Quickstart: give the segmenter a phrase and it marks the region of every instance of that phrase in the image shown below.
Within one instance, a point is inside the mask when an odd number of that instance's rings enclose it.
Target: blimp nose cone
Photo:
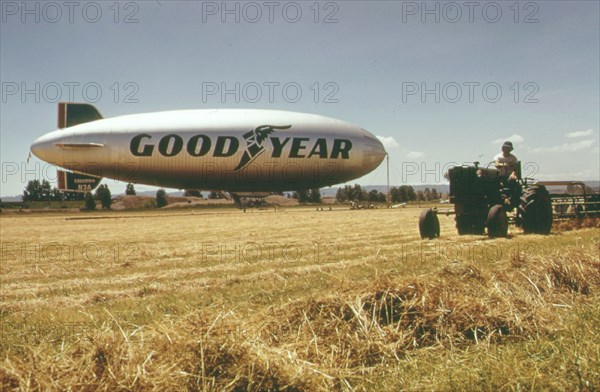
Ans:
[[[378,142],[374,149],[376,149],[375,150],[374,154],[377,160],[381,163],[387,154],[387,152],[381,141],[378,138]]]
[[[365,132],[366,143],[365,141],[365,148],[363,156],[363,165],[366,169],[370,171],[378,167],[383,160],[387,154],[387,152],[381,141],[376,137],[367,131],[362,130]]]
[[[30,151],[37,157],[43,160],[47,160],[45,154],[48,149],[48,142],[43,138],[45,137],[40,137],[33,142],[30,147]]]
[[[54,144],[57,142],[59,135],[57,135],[55,131],[42,136],[37,139],[32,143],[30,147],[30,151],[37,157],[42,160],[48,162],[52,162],[56,160],[59,148]]]

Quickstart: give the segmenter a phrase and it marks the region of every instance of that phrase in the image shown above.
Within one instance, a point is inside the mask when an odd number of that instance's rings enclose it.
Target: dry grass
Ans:
[[[592,217],[584,217],[586,218],[570,219],[553,222],[553,232],[561,232],[580,229],[585,228],[600,228],[600,218]]]
[[[418,241],[416,230],[417,211],[408,209],[400,211],[325,211],[233,212],[124,215],[108,219],[81,221],[42,216],[2,218],[3,249],[1,307],[3,332],[0,383],[3,390],[137,390],[152,389],[223,390],[438,389],[561,388],[578,385],[581,390],[600,388],[600,331],[597,322],[600,318],[600,270],[598,230],[592,229],[565,232],[551,237],[515,235],[512,239],[489,240],[476,236],[456,237],[450,220],[442,219],[442,241]],[[90,233],[104,233],[97,242],[102,250],[125,249],[124,243],[138,246],[125,257],[99,257],[92,265],[83,258],[27,263],[13,247],[26,233],[42,243],[69,241],[75,250],[84,245]],[[257,258],[215,253],[217,242],[229,250],[269,241],[274,254]],[[305,253],[300,257],[276,256],[290,235]],[[554,346],[556,351],[535,362],[537,369],[508,364],[525,362]],[[577,341],[576,366],[570,367],[571,356],[566,354],[574,345]],[[493,249],[499,257],[477,257],[481,250]],[[457,244],[468,252],[455,252]],[[118,242],[127,232],[128,242]],[[555,373],[561,366],[569,371]]]

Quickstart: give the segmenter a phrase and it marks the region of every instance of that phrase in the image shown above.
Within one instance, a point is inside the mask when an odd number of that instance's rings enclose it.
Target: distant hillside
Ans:
[[[3,197],[0,199],[4,202],[21,202],[22,200],[22,196],[20,195],[16,196],[9,196]]]

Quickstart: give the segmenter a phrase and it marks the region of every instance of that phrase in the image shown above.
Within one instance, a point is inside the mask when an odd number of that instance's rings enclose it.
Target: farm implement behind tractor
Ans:
[[[456,227],[459,235],[471,234],[482,235],[487,231],[489,237],[507,237],[509,223],[514,224],[522,228],[525,233],[550,234],[553,219],[564,219],[576,217],[598,216],[600,208],[600,196],[589,189],[582,182],[570,181],[557,181],[535,182],[532,178],[521,178],[521,166],[519,161],[516,179],[500,175],[499,169],[480,167],[477,161],[473,166],[457,166],[450,168],[446,176],[450,183],[449,201],[455,206],[453,210],[439,211],[435,208],[423,210],[418,221],[421,238],[435,238],[440,236],[440,228],[438,214],[455,215]],[[549,189],[555,189],[560,186],[567,186],[566,192],[558,193],[550,193]]]
[[[548,188],[552,202],[554,218],[556,220],[591,217],[600,217],[600,195],[580,181],[540,181],[536,183]]]

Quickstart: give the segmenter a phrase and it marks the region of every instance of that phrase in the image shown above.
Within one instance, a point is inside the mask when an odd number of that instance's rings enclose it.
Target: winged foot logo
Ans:
[[[241,170],[247,166],[256,158],[266,150],[262,144],[262,142],[267,139],[267,136],[277,130],[289,129],[292,125],[282,126],[262,125],[248,132],[243,135],[247,145],[246,149],[240,161],[234,170],[235,171]]]

